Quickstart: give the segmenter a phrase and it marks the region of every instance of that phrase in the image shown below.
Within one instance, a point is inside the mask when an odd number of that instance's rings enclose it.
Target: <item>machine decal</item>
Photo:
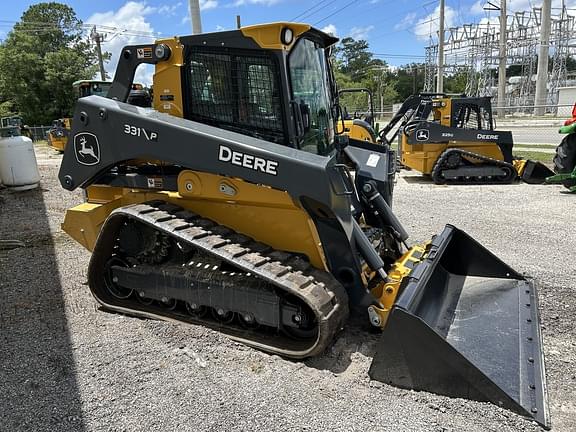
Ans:
[[[429,138],[429,131],[426,129],[420,129],[416,131],[416,137],[417,141],[427,141]]]
[[[486,140],[493,140],[497,141],[499,137],[497,134],[484,134],[478,133],[477,135],[477,139]]]
[[[80,164],[88,166],[97,165],[100,161],[100,149],[98,139],[95,134],[84,132],[74,135],[74,147],[76,159]]]
[[[124,124],[124,133],[130,135],[138,137],[144,137],[148,141],[157,141],[158,137],[158,133],[151,131],[147,131],[146,129],[127,124]]]
[[[372,153],[368,158],[366,165],[372,167],[376,167],[380,159],[380,156]]]
[[[278,162],[276,161],[270,160],[233,150],[226,146],[220,144],[218,160],[228,163],[272,175],[277,175]]]
[[[137,58],[139,59],[152,58],[152,48],[150,47],[144,47],[142,48],[137,48]]]

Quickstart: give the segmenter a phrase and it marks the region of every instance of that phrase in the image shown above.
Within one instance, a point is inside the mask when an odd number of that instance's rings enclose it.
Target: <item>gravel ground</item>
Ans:
[[[348,327],[324,356],[303,362],[293,362],[252,350],[204,328],[127,317],[99,311],[85,284],[89,253],[70,239],[59,228],[66,208],[81,202],[81,194],[62,191],[56,179],[60,156],[43,146],[37,149],[42,181],[40,190],[15,194],[6,190],[0,190],[0,238],[24,240],[26,248],[0,252],[0,325],[2,347],[0,351],[0,431],[173,431],[263,430],[398,431],[538,431],[538,425],[492,405],[398,389],[368,380],[367,373],[377,337],[365,333],[355,324]],[[554,431],[576,431],[576,351],[574,313],[576,309],[576,240],[569,217],[573,217],[576,196],[561,194],[558,186],[434,186],[409,173],[400,177],[395,194],[395,210],[415,241],[427,239],[449,222],[463,229],[518,270],[535,276],[539,288],[551,412]]]

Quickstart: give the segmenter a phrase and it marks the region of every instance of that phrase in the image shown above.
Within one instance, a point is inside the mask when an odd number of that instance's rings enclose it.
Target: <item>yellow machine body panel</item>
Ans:
[[[441,154],[446,150],[450,148],[456,148],[475,153],[497,160],[505,160],[500,148],[496,143],[462,142],[456,142],[454,141],[447,143],[408,144],[407,140],[407,136],[403,133],[401,148],[401,160],[403,165],[427,175],[431,173],[435,163]]]
[[[344,133],[353,139],[363,141],[368,141],[374,144],[374,140],[372,135],[368,129],[362,125],[358,124],[354,124],[354,120],[352,119],[342,121],[344,122]],[[337,125],[337,130],[340,134],[342,130],[342,123],[340,120]]]
[[[280,250],[306,255],[314,267],[326,270],[326,264],[315,225],[306,212],[297,206],[287,193],[263,186],[212,174],[189,171],[183,171],[178,178],[178,192],[142,190],[104,186],[92,186],[87,189],[88,201],[68,210],[62,227],[64,231],[89,250],[93,249],[101,227],[110,213],[116,208],[158,199],[172,203],[194,212]]]
[[[155,73],[153,78],[154,86],[154,93],[153,106],[155,110],[178,117],[183,117],[183,106],[181,74],[181,68],[184,62],[183,55],[183,45],[179,42],[178,38],[162,39],[159,42],[169,47],[172,53],[169,61],[158,62],[155,66]]]
[[[245,37],[251,37],[262,49],[289,50],[293,44],[297,41],[299,36],[310,29],[311,25],[288,22],[277,22],[268,24],[242,27],[240,30]],[[289,28],[292,32],[292,37],[289,44],[283,43],[282,32]]]
[[[451,127],[451,117],[452,103],[450,98],[442,98],[440,99],[434,100],[434,107],[433,112],[434,120],[439,122],[442,126],[446,126]]]

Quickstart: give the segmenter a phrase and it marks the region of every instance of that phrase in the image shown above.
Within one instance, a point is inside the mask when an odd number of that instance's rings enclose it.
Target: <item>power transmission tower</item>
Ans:
[[[469,24],[447,29],[444,45],[444,56],[443,73],[448,74],[464,71],[467,77],[466,93],[470,95],[492,95],[497,70],[499,75],[502,67],[517,66],[518,75],[499,79],[500,86],[506,84],[504,91],[499,90],[505,101],[498,99],[498,106],[512,106],[523,109],[524,113],[534,113],[538,52],[541,47],[541,35],[545,13],[539,8],[532,8],[526,11],[519,11],[507,16],[506,29],[506,52],[504,56],[500,53],[504,41],[500,38],[502,19],[499,25],[489,19],[485,22]],[[567,85],[567,58],[576,56],[576,19],[571,9],[563,7],[560,12],[551,17],[552,29],[548,38],[552,65],[550,73],[546,67],[541,69],[545,76],[543,92],[544,101],[538,104],[556,104],[558,99],[558,88]],[[439,46],[431,36],[425,51],[426,56],[424,74],[425,90],[432,91],[437,74]],[[485,9],[489,15],[491,10],[503,16],[500,5],[488,1]],[[540,56],[543,60],[549,56]]]

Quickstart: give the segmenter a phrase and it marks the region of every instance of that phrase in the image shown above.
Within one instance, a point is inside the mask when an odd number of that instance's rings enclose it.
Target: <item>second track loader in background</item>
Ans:
[[[532,280],[519,274],[462,231],[449,224],[428,242],[408,245],[408,234],[392,211],[395,153],[388,147],[337,135],[338,95],[327,51],[338,40],[306,24],[277,23],[243,27],[237,30],[163,39],[151,44],[124,47],[108,97],[90,96],[77,101],[72,131],[58,177],[65,190],[85,189],[86,201],[67,211],[62,229],[92,252],[88,273],[89,289],[103,308],[125,314],[207,326],[255,348],[296,360],[324,353],[346,322],[349,314],[358,314],[382,334],[369,376],[395,386],[491,402],[549,426],[536,286]],[[137,66],[143,63],[154,64],[154,110],[126,104]]]
[[[407,99],[389,123],[382,130],[379,136],[384,142],[392,142],[398,135],[399,157],[402,165],[430,176],[436,184],[500,184],[505,184],[520,179],[528,183],[542,184],[553,172],[540,162],[513,158],[513,141],[512,132],[495,130],[490,97],[482,97],[448,96],[444,94],[428,94],[424,93]]]

